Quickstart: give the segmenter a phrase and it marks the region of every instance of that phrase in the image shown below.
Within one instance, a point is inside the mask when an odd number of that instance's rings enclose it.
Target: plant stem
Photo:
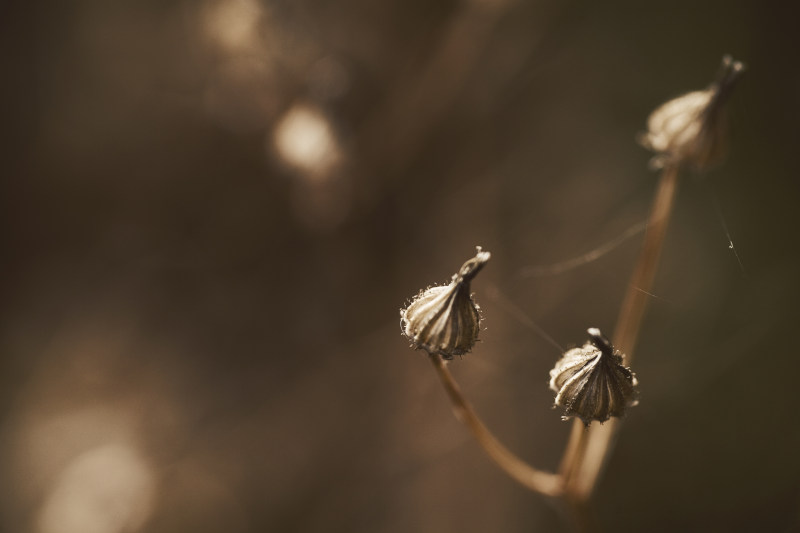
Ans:
[[[451,401],[456,418],[467,427],[490,458],[511,477],[528,489],[550,497],[560,497],[568,504],[579,530],[590,530],[590,516],[586,506],[608,457],[619,426],[619,420],[613,419],[601,425],[595,424],[586,429],[580,420],[575,421],[558,473],[554,474],[535,469],[510,451],[491,433],[465,398],[447,367],[446,361],[434,354],[430,359]],[[625,364],[630,364],[655,276],[677,190],[678,168],[673,165],[663,169],[649,217],[646,235],[621,308],[614,336],[615,346],[622,353]]]
[[[585,436],[586,428],[583,424],[573,424],[569,440],[565,449],[559,469],[559,474],[565,479],[569,479],[572,473],[573,469],[577,463],[577,457],[581,456],[584,452],[586,441],[583,437]]]
[[[453,406],[454,416],[468,428],[489,457],[503,470],[511,477],[530,490],[552,497],[557,497],[563,495],[563,481],[561,476],[535,469],[510,451],[498,441],[481,420],[473,408],[465,398],[447,367],[446,363],[439,355],[434,355],[430,358]]]
[[[614,336],[615,346],[622,352],[625,363],[630,364],[648,301],[649,301],[653,283],[663,245],[677,190],[678,169],[674,166],[669,166],[663,169],[649,221],[643,247],[632,275],[626,296],[620,311]]]
[[[663,169],[648,221],[647,232],[620,311],[613,339],[616,348],[622,353],[625,365],[630,364],[649,298],[663,245],[677,190],[678,167],[671,165]],[[586,501],[591,495],[608,456],[619,425],[619,419],[613,419],[601,425],[594,424],[584,431],[582,421],[576,419],[560,470],[566,481],[565,489],[570,498],[579,501]]]

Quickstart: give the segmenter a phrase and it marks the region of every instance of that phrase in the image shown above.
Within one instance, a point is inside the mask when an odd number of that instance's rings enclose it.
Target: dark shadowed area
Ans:
[[[446,281],[480,244],[493,256],[472,286],[486,326],[475,349],[449,366],[472,403],[507,446],[539,468],[556,469],[572,425],[561,420],[546,382],[560,351],[536,332],[533,322],[566,349],[584,343],[588,326],[612,331],[641,240],[641,232],[596,260],[556,274],[537,268],[574,258],[611,241],[646,218],[657,179],[636,139],[652,109],[668,99],[707,86],[726,52],[749,67],[731,99],[729,156],[705,177],[685,172],[633,368],[639,377],[641,402],[626,418],[593,505],[598,530],[621,532],[799,531],[800,525],[800,429],[797,412],[798,228],[797,126],[799,89],[797,9],[788,2],[575,2],[504,0],[422,1],[197,0],[169,1],[22,2],[0,7],[0,100],[2,107],[0,398],[0,530],[13,533],[488,532],[570,531],[561,507],[521,487],[494,467],[456,419],[428,361],[400,335],[398,310],[423,288]]]

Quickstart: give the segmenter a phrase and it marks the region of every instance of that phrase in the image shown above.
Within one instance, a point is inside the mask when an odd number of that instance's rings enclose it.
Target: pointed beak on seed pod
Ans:
[[[467,261],[453,277],[449,285],[431,287],[421,292],[406,308],[401,310],[401,326],[403,334],[409,339],[415,349],[423,349],[431,355],[440,355],[445,359],[452,359],[454,355],[461,355],[469,352],[477,340],[481,318],[478,307],[470,292],[470,282],[490,259],[490,253],[477,247],[476,255]]]
[[[657,153],[651,161],[651,166],[658,168],[669,165],[690,167],[698,171],[703,171],[719,161],[725,153],[725,106],[734,86],[745,69],[743,64],[726,55],[723,59],[717,79],[706,90],[691,92],[665,103],[652,112],[648,119],[648,131],[639,137],[639,142],[645,147]]]
[[[575,416],[581,419],[587,427],[592,421],[604,422],[611,417],[622,417],[627,407],[635,405],[637,380],[631,370],[623,365],[621,354],[615,350],[607,338],[596,328],[588,328],[589,340],[583,347],[575,348],[567,351],[550,372],[550,388],[557,393],[554,404],[565,408],[564,419]]]

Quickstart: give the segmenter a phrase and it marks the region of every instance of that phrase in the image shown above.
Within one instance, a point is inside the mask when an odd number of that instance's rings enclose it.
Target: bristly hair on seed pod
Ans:
[[[490,259],[490,253],[477,247],[476,255],[464,263],[458,272],[454,274],[450,285],[434,286],[423,291],[405,308],[400,311],[402,333],[409,339],[415,349],[423,349],[431,355],[439,355],[445,359],[452,359],[454,355],[461,355],[469,352],[477,340],[481,318],[478,306],[470,292],[470,282]]]
[[[725,55],[717,79],[705,90],[691,92],[666,102],[651,113],[648,119],[648,131],[637,138],[642,145],[656,153],[651,162],[651,167],[660,168],[667,165],[688,166],[697,171],[704,171],[722,158],[725,146],[725,105],[736,83],[745,69],[744,64]]]
[[[585,346],[568,350],[550,372],[550,388],[556,393],[555,406],[565,407],[564,420],[575,415],[587,426],[593,421],[605,422],[611,417],[622,417],[628,407],[637,404],[636,393],[637,379],[630,369],[624,366],[621,354],[615,350],[609,340],[596,328],[588,328],[589,339]]]

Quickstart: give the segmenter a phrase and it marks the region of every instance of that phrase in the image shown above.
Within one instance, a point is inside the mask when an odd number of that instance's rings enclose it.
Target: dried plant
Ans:
[[[662,168],[666,166],[689,166],[699,171],[705,170],[720,160],[725,151],[725,137],[726,109],[724,105],[744,70],[744,64],[725,55],[717,79],[705,90],[691,92],[666,102],[652,112],[647,122],[649,130],[640,136],[639,142],[656,153],[651,163],[654,168]]]
[[[478,308],[470,292],[470,282],[489,260],[490,254],[479,247],[476,256],[466,262],[448,285],[433,287],[421,292],[401,313],[401,328],[414,347],[426,351],[452,403],[456,417],[466,425],[492,460],[510,476],[529,489],[547,496],[561,499],[568,504],[578,529],[590,529],[586,508],[610,451],[614,435],[627,408],[636,404],[637,379],[629,368],[657,268],[676,194],[679,171],[684,168],[702,171],[719,160],[723,153],[725,103],[744,68],[742,63],[725,56],[718,78],[708,89],[689,93],[669,101],[655,110],[648,119],[648,131],[639,137],[640,144],[656,152],[651,165],[661,171],[642,246],[618,318],[612,344],[597,328],[589,328],[589,340],[584,346],[568,350],[551,371],[550,387],[556,393],[555,404],[565,408],[564,418],[576,417],[558,472],[552,473],[534,468],[511,452],[490,432],[464,396],[447,367],[448,360],[471,349],[477,339],[480,321]]]
[[[490,259],[490,253],[482,250],[478,246],[476,256],[464,263],[459,272],[453,275],[452,281],[449,285],[431,287],[419,294],[408,307],[401,311],[401,325],[403,333],[410,339],[415,349],[423,349],[431,355],[439,354],[446,359],[452,359],[454,355],[461,355],[469,352],[477,340],[480,327],[480,310],[470,294],[470,282]]]
[[[633,373],[623,364],[621,355],[614,348],[608,339],[596,328],[588,328],[590,339],[584,346],[568,350],[551,371],[550,388],[557,393],[554,404],[565,408],[564,419],[575,416],[581,419],[587,427],[592,421],[605,422],[610,418],[624,416],[627,407],[637,404],[635,387],[638,383]]]

